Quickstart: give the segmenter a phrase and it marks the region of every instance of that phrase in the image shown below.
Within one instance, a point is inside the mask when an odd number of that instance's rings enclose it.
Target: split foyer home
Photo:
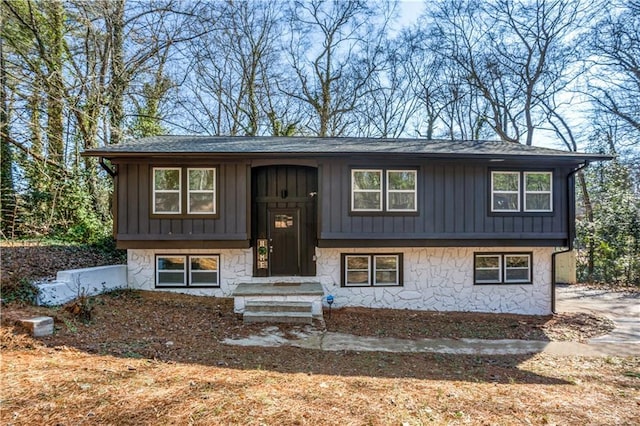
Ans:
[[[592,161],[605,160],[610,156],[562,151],[505,142],[348,138],[161,136],[89,150],[84,155],[99,157],[104,168],[113,176],[115,189],[113,202],[114,234],[119,248],[128,249],[128,281],[130,288],[178,291],[199,295],[224,296],[238,295],[240,287],[264,282],[286,287],[286,283],[317,284],[321,296],[332,295],[336,306],[356,306],[426,310],[550,314],[554,308],[554,257],[571,247],[574,236],[574,174]]]

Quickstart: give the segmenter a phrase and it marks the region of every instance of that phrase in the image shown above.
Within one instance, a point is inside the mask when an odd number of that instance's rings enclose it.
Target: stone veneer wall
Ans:
[[[322,284],[326,294],[332,294],[335,298],[334,307],[353,306],[421,310],[494,312],[545,315],[551,313],[551,260],[552,248],[502,248],[470,247],[466,248],[406,248],[338,249],[316,248],[317,266],[317,278]],[[251,249],[197,250],[150,250],[128,249],[128,284],[131,289],[155,290],[154,263],[156,254],[220,254],[220,288],[181,288],[160,290],[207,296],[229,297],[239,281],[251,281],[253,272],[253,254]],[[397,287],[341,287],[340,266],[341,253],[404,253],[404,285]],[[533,284],[519,285],[473,285],[474,252],[533,252]]]
[[[128,249],[128,283],[130,288],[145,290],[156,290],[155,284],[155,254],[199,254],[220,255],[220,288],[199,288],[195,287],[173,288],[169,289],[161,288],[157,290],[168,291],[206,296],[226,297],[230,296],[239,281],[251,279],[253,272],[253,253],[251,249],[224,249],[214,250],[192,249],[158,250]]]
[[[326,293],[335,295],[334,307],[354,306],[419,310],[492,312],[542,315],[551,314],[551,260],[552,248],[490,248],[471,247],[459,248],[327,249],[316,249],[317,263],[317,274],[321,278]],[[404,285],[399,287],[341,287],[340,253],[395,253],[401,251],[404,255]],[[473,285],[474,252],[533,252],[533,284],[521,285]]]

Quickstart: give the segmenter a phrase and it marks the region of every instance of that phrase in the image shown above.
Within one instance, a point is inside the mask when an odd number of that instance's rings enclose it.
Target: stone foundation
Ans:
[[[418,310],[492,312],[542,315],[551,314],[551,260],[552,248],[502,248],[471,247],[467,248],[442,248],[326,249],[316,249],[317,271],[326,293],[335,297],[334,307],[353,306]],[[395,287],[341,287],[341,274],[340,253],[404,253],[404,273],[403,286]],[[474,252],[533,252],[533,284],[474,285]]]
[[[366,307],[420,310],[486,312],[546,315],[551,313],[551,256],[554,248],[526,248],[470,247],[466,248],[402,248],[340,249],[316,248],[317,281],[321,282],[325,293],[333,295],[335,299],[333,307],[356,306]],[[199,250],[128,250],[128,280],[130,288],[155,291],[154,263],[156,254],[220,254],[220,288],[180,288],[160,290],[207,296],[230,297],[239,282],[253,282],[253,253],[250,249]],[[340,261],[342,253],[404,253],[403,287],[341,287],[340,273],[341,269]],[[533,284],[473,285],[474,252],[533,252]]]
[[[251,279],[253,272],[253,249],[229,249],[209,250],[197,249],[154,250],[128,249],[128,282],[130,288],[142,290],[158,290],[206,296],[230,297],[238,282]],[[168,288],[156,289],[155,284],[155,254],[220,254],[220,288]]]

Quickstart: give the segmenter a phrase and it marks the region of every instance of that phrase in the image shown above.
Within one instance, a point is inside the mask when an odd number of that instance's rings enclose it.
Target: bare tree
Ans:
[[[280,69],[279,21],[281,16],[276,4],[268,2],[236,2],[229,0],[223,2],[203,5],[199,12],[201,30],[205,34],[193,42],[188,51],[192,58],[191,73],[187,81],[187,92],[181,103],[194,131],[212,134],[245,135],[255,135],[266,132],[271,126],[271,114],[279,115],[272,110],[277,103],[273,98],[276,76]]]
[[[595,26],[591,42],[594,65],[588,92],[596,108],[596,114],[602,113],[614,116],[624,125],[629,134],[629,139],[635,144],[640,144],[640,1],[632,0],[623,2],[616,2],[604,18]]]
[[[294,87],[280,87],[287,95],[302,102],[308,108],[311,118],[306,125],[311,132],[323,137],[344,134],[347,128],[356,121],[347,115],[355,110],[359,99],[363,97],[369,89],[367,84],[374,74],[379,71],[385,30],[391,12],[395,8],[395,4],[376,3],[357,0],[347,2],[336,0],[330,1],[313,0],[309,1],[293,1],[289,10],[290,38],[288,45],[289,59],[297,80]]]
[[[488,108],[485,112],[483,107],[475,112],[481,118],[476,122],[485,121],[500,139],[512,142],[522,142],[528,145],[533,143],[534,131],[539,128],[545,115],[541,104],[542,100],[562,89],[558,82],[566,79],[566,75],[571,69],[571,62],[576,60],[574,46],[570,45],[570,34],[579,28],[585,17],[585,9],[580,1],[558,0],[537,0],[526,2],[515,2],[507,0],[492,2],[443,0],[434,12],[434,21],[439,37],[443,41],[441,53],[454,59],[471,86],[478,90],[487,103]]]

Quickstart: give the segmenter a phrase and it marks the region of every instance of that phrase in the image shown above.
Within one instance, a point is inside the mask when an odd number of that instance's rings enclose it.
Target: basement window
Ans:
[[[219,272],[219,267],[220,255],[156,255],[156,288],[202,287],[220,287]]]
[[[474,284],[478,285],[489,284],[532,284],[532,253],[476,253],[474,257]]]
[[[398,286],[402,285],[402,253],[396,254],[342,254],[342,286],[347,287],[393,286]]]

